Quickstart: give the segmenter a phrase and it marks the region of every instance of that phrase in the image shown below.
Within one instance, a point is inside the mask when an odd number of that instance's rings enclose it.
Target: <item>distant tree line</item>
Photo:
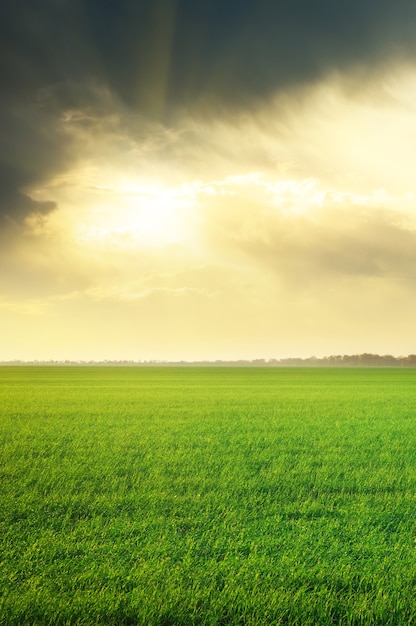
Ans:
[[[100,361],[88,360],[36,360],[30,361],[18,360],[0,361],[0,365],[63,366],[189,366],[220,366],[243,367],[416,367],[416,354],[405,356],[382,355],[367,353],[354,355],[335,355],[320,357],[313,356],[306,358],[297,357],[278,359],[230,360],[217,360],[213,361],[207,360],[193,361],[133,360],[104,360]]]
[[[416,355],[412,354],[407,356],[403,356],[395,357],[391,355],[382,355],[367,353],[353,355],[334,355],[318,358],[313,356],[305,359],[299,358],[294,358],[280,359],[275,365],[288,366],[306,366],[311,367],[315,366],[322,367],[411,367],[416,367]]]

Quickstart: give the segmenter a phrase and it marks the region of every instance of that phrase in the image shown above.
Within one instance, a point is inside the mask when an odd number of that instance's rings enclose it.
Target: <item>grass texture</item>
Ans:
[[[96,624],[157,626],[228,625],[399,625],[416,623],[416,369],[339,369],[119,367],[1,367],[0,372],[0,510],[0,625],[83,625]]]

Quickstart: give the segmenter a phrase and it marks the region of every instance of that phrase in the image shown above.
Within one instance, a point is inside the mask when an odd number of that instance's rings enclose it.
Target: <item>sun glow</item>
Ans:
[[[78,226],[77,241],[87,244],[110,245],[114,247],[134,247],[138,245],[148,247],[162,247],[183,242],[188,236],[188,222],[186,215],[193,203],[193,198],[187,189],[180,188],[170,188],[159,185],[152,185],[129,181],[123,181],[116,185],[110,185],[97,189],[100,194],[100,201],[91,205],[85,213],[82,222]]]

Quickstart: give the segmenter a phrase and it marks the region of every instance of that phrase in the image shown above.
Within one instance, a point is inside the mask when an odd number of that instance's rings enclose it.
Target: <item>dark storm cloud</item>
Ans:
[[[158,91],[158,81],[164,80],[165,95],[169,104],[184,103],[204,95],[213,95],[237,106],[241,98],[266,95],[290,83],[313,79],[331,67],[344,67],[352,63],[370,63],[400,52],[413,53],[415,46],[416,6],[413,0],[398,0],[394,3],[383,0],[351,0],[347,1],[309,0],[133,0],[16,0],[3,3],[0,10],[1,60],[1,89],[25,93],[48,84],[70,80],[106,82],[130,103],[152,104],[152,89]]]
[[[56,114],[45,110],[37,103],[27,105],[20,101],[13,100],[12,104],[0,106],[0,131],[1,135],[0,168],[0,228],[5,226],[5,221],[13,221],[20,222],[30,213],[49,213],[55,206],[53,202],[37,202],[26,193],[26,189],[42,181],[46,175],[51,175],[65,166],[67,159],[60,135],[56,128]]]
[[[339,1],[329,0],[287,0],[283,1],[260,0],[240,2],[210,2],[203,11],[191,2],[178,3],[177,25],[171,83],[173,94],[178,98],[208,97],[229,106],[244,106],[252,101],[294,84],[317,79],[333,68],[342,70],[355,65],[371,65],[395,55],[414,53],[416,5],[408,0],[401,0],[396,4],[366,0]]]
[[[205,106],[214,113],[219,106],[231,109],[243,107],[292,84],[313,81],[332,68],[343,69],[356,65],[371,67],[378,62],[402,55],[412,55],[415,49],[416,5],[413,0],[351,0],[347,1],[320,0],[117,0],[6,0],[0,6],[0,85],[2,101],[0,128],[1,138],[0,215],[21,217],[35,210],[48,211],[52,205],[37,206],[24,192],[26,188],[63,167],[70,157],[67,143],[57,131],[56,121],[63,110],[89,105],[85,89],[93,84],[104,86],[132,110],[168,124],[178,107]],[[39,93],[52,87],[57,95],[52,112],[39,101]]]

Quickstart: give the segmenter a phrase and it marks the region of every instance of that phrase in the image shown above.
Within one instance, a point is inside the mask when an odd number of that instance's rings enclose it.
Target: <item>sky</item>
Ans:
[[[399,356],[416,352],[414,322],[416,311],[416,3],[412,0],[314,0],[12,0],[0,6],[0,360],[69,359],[198,360],[302,357],[371,352]]]

